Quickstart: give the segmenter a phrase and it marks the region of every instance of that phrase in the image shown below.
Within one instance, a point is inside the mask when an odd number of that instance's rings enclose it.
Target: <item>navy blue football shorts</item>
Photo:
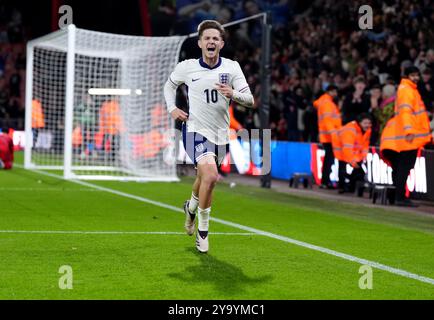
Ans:
[[[196,132],[187,132],[186,126],[185,122],[182,127],[183,143],[184,148],[186,152],[196,167],[198,162],[204,157],[208,155],[214,156],[218,168],[222,163],[226,155],[229,151],[229,144],[219,145],[214,144],[202,135]]]

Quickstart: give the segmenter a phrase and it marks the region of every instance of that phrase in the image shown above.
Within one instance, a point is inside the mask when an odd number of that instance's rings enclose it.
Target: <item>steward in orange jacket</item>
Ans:
[[[420,79],[419,68],[412,66],[405,69],[404,76],[398,88],[395,104],[395,116],[389,120],[381,135],[380,150],[382,157],[393,169],[392,176],[393,182],[396,188],[396,204],[400,206],[416,206],[411,201],[405,198],[405,185],[410,170],[414,167],[417,155],[418,149],[423,148],[432,139],[428,115],[423,101],[417,88],[417,84]]]
[[[354,192],[356,182],[364,180],[365,173],[361,166],[362,163],[365,159],[368,152],[371,133],[372,120],[370,114],[364,113],[359,115],[357,121],[352,121],[348,123],[339,130],[333,144],[333,149],[335,157],[339,160],[339,193],[344,193],[345,191]],[[349,177],[350,182],[347,186],[345,182],[347,175],[346,170],[347,164],[351,165],[353,168],[351,175]]]
[[[45,127],[44,115],[41,102],[37,99],[33,99],[32,102],[32,124],[33,144],[33,148],[36,144],[39,133],[39,130]]]
[[[237,120],[234,115],[233,106],[233,104],[230,104],[229,108],[230,122],[230,129],[232,129],[236,131],[243,129],[243,127]]]
[[[95,134],[97,139],[102,134],[102,146],[103,150],[107,151],[107,146],[109,146],[109,154],[113,160],[118,151],[120,143],[120,133],[125,131],[121,115],[121,112],[119,102],[117,97],[115,99],[107,101],[103,103],[99,112],[99,133]]]
[[[42,128],[45,126],[44,115],[42,110],[42,106],[40,101],[36,99],[33,99],[32,102],[32,128]]]
[[[117,135],[123,131],[123,125],[121,117],[120,110],[119,102],[116,100],[110,100],[103,103],[99,112],[100,116],[99,122],[100,124],[100,130],[102,130],[104,134],[111,135]]]
[[[333,100],[338,96],[337,87],[333,85],[329,85],[327,88],[325,93],[312,103],[317,110],[318,114],[319,140],[323,146],[325,151],[322,172],[321,188],[333,188],[330,181],[331,167],[334,161],[332,145],[332,137],[336,134],[338,129],[340,129],[342,124],[340,110]]]
[[[380,148],[382,150],[388,149],[398,152],[412,150],[416,150],[424,146],[431,141],[431,131],[429,122],[429,118],[422,99],[417,89],[417,84],[408,79],[402,79],[398,89],[397,98],[395,104],[395,116],[389,120],[382,134]]]

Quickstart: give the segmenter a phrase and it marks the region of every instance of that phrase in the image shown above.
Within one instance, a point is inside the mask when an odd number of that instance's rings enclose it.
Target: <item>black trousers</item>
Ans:
[[[119,135],[105,134],[104,133],[102,145],[103,146],[103,150],[105,150],[105,145],[108,138],[110,141],[110,149],[109,154],[111,159],[113,160],[116,158],[115,157],[119,151],[120,141],[120,137]]]
[[[323,147],[325,151],[324,162],[323,161],[321,185],[327,185],[331,183],[330,178],[331,168],[334,162],[334,157],[332,145],[331,143],[322,143]]]
[[[365,173],[363,169],[361,167],[361,162],[357,164],[359,164],[359,168],[354,168],[351,174],[349,176],[346,171],[347,162],[341,161],[339,161],[339,171],[338,169],[339,177],[338,188],[340,189],[347,190],[351,192],[355,191],[356,182],[359,181],[364,181]],[[348,185],[346,184],[345,179],[349,178],[350,181]]]
[[[35,148],[39,133],[39,128],[32,128],[33,139],[33,143],[32,147]]]
[[[417,155],[417,150],[413,150],[398,152],[391,150],[386,149],[382,151],[383,157],[387,159],[391,164],[392,170],[393,168],[392,175],[393,183],[396,189],[395,194],[395,200],[401,201],[405,199],[405,187],[408,176],[410,171],[414,166],[416,161]]]

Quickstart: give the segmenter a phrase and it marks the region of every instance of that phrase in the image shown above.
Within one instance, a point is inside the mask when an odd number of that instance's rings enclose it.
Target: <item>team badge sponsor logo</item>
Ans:
[[[200,144],[198,144],[195,148],[197,153],[198,152],[202,152],[204,149],[204,147],[202,143]]]
[[[229,73],[219,73],[219,83],[222,84],[229,84]]]

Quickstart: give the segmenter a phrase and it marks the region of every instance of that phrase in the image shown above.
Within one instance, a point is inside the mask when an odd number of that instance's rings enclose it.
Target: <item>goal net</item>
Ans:
[[[64,177],[71,179],[177,181],[173,133],[173,123],[165,107],[163,88],[165,82],[178,61],[179,52],[185,37],[180,36],[164,37],[145,37],[110,34],[80,29],[71,24],[66,28],[29,42],[27,46],[26,113],[26,131],[25,167],[31,169],[48,169],[63,170]]]

